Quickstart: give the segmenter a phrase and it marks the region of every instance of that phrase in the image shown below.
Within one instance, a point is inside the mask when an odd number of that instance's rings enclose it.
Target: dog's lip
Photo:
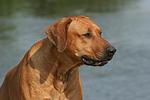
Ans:
[[[90,58],[86,56],[82,56],[81,58],[82,62],[86,65],[93,66],[103,66],[108,63],[108,60],[95,60]]]

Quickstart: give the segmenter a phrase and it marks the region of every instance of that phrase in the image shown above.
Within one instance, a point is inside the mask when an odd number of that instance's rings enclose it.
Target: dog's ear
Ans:
[[[49,26],[45,31],[45,32],[47,35],[47,36],[52,43],[56,46],[59,52],[63,52],[65,49],[67,45],[68,40],[67,37],[67,32],[68,26],[71,22],[72,20],[69,18],[62,18],[61,20]]]

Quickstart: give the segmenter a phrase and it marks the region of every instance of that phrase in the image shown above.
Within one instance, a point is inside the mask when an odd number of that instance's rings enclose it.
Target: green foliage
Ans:
[[[112,11],[116,11],[120,9],[119,7],[120,7],[127,3],[130,0],[0,0],[0,16],[8,16],[16,12],[21,11],[25,11],[31,14],[38,15],[36,16],[41,16],[58,15],[77,15],[78,13],[85,12],[99,12]]]

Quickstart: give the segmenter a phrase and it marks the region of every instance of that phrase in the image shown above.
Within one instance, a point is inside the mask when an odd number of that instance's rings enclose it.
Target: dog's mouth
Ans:
[[[82,62],[86,65],[93,66],[101,66],[99,67],[103,66],[108,63],[109,60],[94,60],[86,56],[82,56],[81,58]]]

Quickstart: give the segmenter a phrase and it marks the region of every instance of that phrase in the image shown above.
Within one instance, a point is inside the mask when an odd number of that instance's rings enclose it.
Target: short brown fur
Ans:
[[[48,37],[34,44],[26,54],[19,64],[8,72],[2,85],[0,89],[0,100],[82,100],[83,96],[82,86],[78,68],[84,63],[80,60],[82,55],[86,55],[92,59],[98,60],[103,58],[105,55],[105,50],[107,46],[111,46],[107,41],[102,38],[100,34],[101,30],[96,24],[87,17],[81,16],[78,17],[74,16],[75,17],[64,18],[48,27],[45,31]],[[92,35],[91,39],[85,37],[82,35],[86,33],[91,31]]]

